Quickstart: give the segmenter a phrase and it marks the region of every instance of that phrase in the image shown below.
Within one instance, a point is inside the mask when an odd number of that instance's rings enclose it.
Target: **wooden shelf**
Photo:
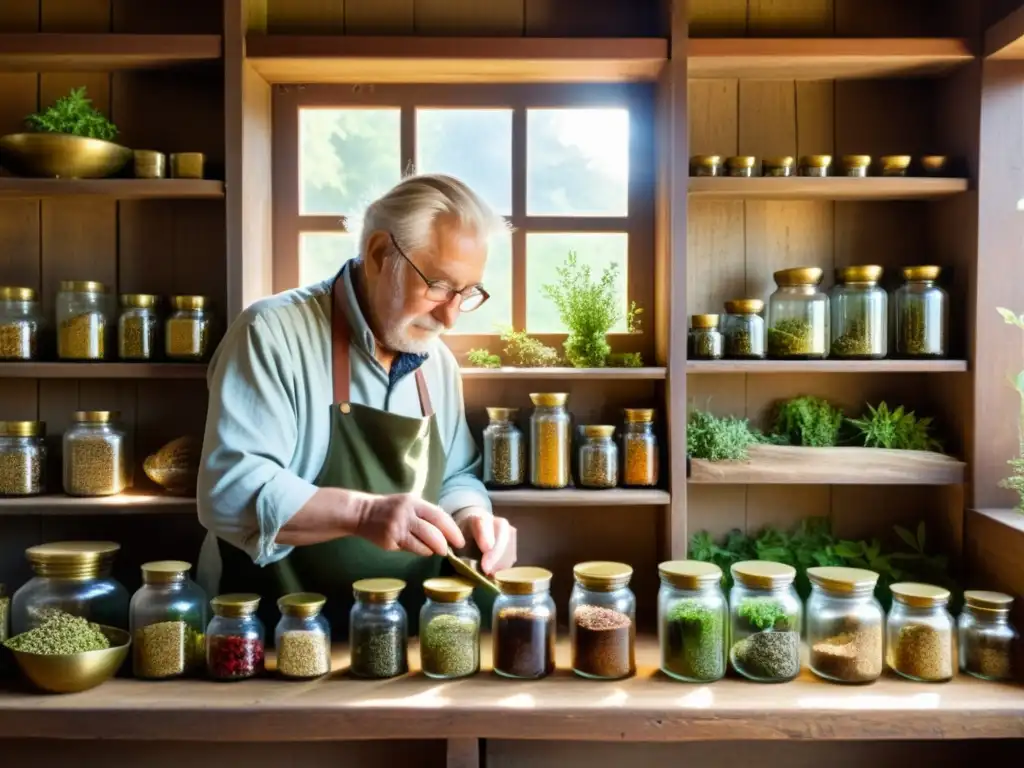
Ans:
[[[968,363],[964,360],[859,360],[855,361],[827,360],[784,361],[778,360],[737,360],[687,361],[687,374],[723,374],[744,373],[748,374],[847,373],[958,373],[968,371]]]
[[[12,34],[0,34],[0,70],[17,72],[58,71],[103,71],[125,69],[163,68],[200,62],[219,60],[222,54],[222,38],[218,35],[182,35],[105,33],[89,34],[42,33],[16,33]]]
[[[1024,6],[1015,10],[994,24],[986,31],[984,39],[984,54],[986,58],[1001,60],[1024,60]]]
[[[976,509],[970,511],[973,513],[988,519],[1009,530],[1015,532],[1016,535],[1024,535],[1024,513],[1015,509]]]
[[[194,198],[224,198],[224,182],[214,180],[178,179],[44,179],[9,177],[0,177],[0,199],[21,198],[44,198],[78,196],[89,196],[122,199],[171,199]]]
[[[933,452],[892,450],[851,447],[813,448],[786,446],[759,445],[750,448],[748,461],[726,461],[714,462],[698,459],[691,460],[691,475],[688,482],[697,484],[884,485],[954,485],[963,483],[966,465],[954,458]]]
[[[121,494],[116,496],[92,498],[82,498],[59,495],[48,495],[24,498],[8,498],[0,499],[0,516],[9,515],[56,516],[61,515],[76,515],[87,513],[100,515],[190,513],[195,515],[196,503],[195,498],[164,495]]]
[[[556,490],[546,490],[525,488],[505,491],[490,491],[489,495],[494,506],[501,507],[541,506],[546,507],[638,506],[651,506],[668,505],[672,499],[667,491],[655,489],[635,489],[619,488],[603,490],[572,489]]]
[[[101,362],[94,363],[56,362],[0,362],[0,379],[7,378],[84,379],[206,379],[207,365],[200,363],[145,363]]]
[[[585,380],[608,381],[633,380],[665,380],[667,369],[659,367],[627,368],[571,368],[563,367],[541,368],[525,368],[503,367],[498,369],[484,368],[461,368],[461,374],[464,379],[483,380],[505,380],[509,379],[526,380]]]
[[[668,58],[668,43],[662,38],[406,37],[249,35],[246,40],[247,59],[261,76],[271,83],[450,83],[625,82],[656,80]]]
[[[769,177],[742,178],[722,177],[691,177],[688,184],[689,196],[695,198],[801,200],[879,200],[929,200],[967,192],[968,184],[967,179],[898,177],[872,177],[866,178],[832,177],[822,178],[800,177],[781,178]]]
[[[800,38],[787,39],[753,38],[709,39],[693,38],[688,43],[688,78],[816,79],[860,79],[940,75],[972,60],[973,56],[966,40],[939,38]]]

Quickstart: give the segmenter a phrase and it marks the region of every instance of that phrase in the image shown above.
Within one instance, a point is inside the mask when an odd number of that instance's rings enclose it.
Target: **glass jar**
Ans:
[[[735,671],[749,680],[766,683],[785,682],[796,678],[800,671],[800,650],[802,606],[793,584],[797,572],[791,566],[779,563],[762,561],[742,561],[731,566],[734,583],[730,595],[731,635],[730,661]]]
[[[831,333],[830,356],[835,358],[856,359],[881,359],[887,356],[888,348],[888,293],[878,285],[883,273],[883,267],[874,265],[842,267],[836,270],[837,285],[833,288],[830,300],[831,316]]]
[[[880,167],[882,176],[907,176],[908,174],[912,159],[910,155],[895,155],[893,156],[884,156],[880,158]]]
[[[839,567],[811,567],[806,572],[813,588],[807,603],[807,641],[810,648],[810,667],[812,672],[825,679],[842,683],[868,683],[877,679],[883,671],[883,652],[885,612],[873,594],[879,575],[871,570]]]
[[[615,427],[611,425],[588,425],[583,428],[583,441],[579,448],[578,465],[578,478],[580,487],[598,489],[615,488],[618,484],[618,448],[613,439]]]
[[[2,421],[0,425],[0,496],[12,497],[38,495],[44,492],[45,480],[46,449],[44,440],[45,428],[44,422],[28,421]]]
[[[38,352],[38,339],[42,322],[42,314],[35,289],[22,287],[0,286],[0,361],[36,360]]]
[[[690,165],[690,175],[696,177],[717,177],[723,175],[723,165],[721,156],[715,155],[695,155],[691,158]]]
[[[207,309],[207,297],[180,295],[171,297],[171,303],[174,310],[166,322],[165,338],[166,342],[166,357],[171,360],[200,361],[206,358],[210,337],[211,318]]]
[[[893,600],[887,623],[887,664],[893,671],[912,680],[926,682],[942,682],[950,680],[954,675],[953,656],[954,622],[946,607],[950,596],[949,590],[926,584],[902,582],[891,585]]]
[[[670,677],[689,682],[712,682],[725,676],[726,669],[726,643],[728,624],[728,607],[721,585],[722,573],[719,567],[711,563],[695,561],[672,561],[659,564],[660,587],[658,598],[658,620],[661,670]]]
[[[820,359],[827,356],[829,339],[829,300],[827,294],[818,289],[822,276],[822,269],[815,267],[804,267],[783,270],[773,273],[777,288],[770,298],[767,337],[768,356],[774,359]]]
[[[1005,593],[969,590],[964,593],[965,604],[958,621],[959,647],[959,665],[961,671],[986,680],[1006,681],[1014,679],[1013,663],[1019,636],[1009,619],[1013,598]]]
[[[798,175],[806,177],[825,177],[829,176],[832,164],[832,155],[810,155],[800,157],[799,173]]]
[[[485,485],[491,488],[506,488],[522,485],[525,481],[525,441],[522,432],[515,423],[518,412],[517,408],[490,407],[486,409],[490,421],[483,433],[483,478]]]
[[[353,585],[353,593],[355,600],[350,612],[349,639],[351,660],[350,667],[353,676],[370,679],[387,679],[408,673],[408,657],[407,653],[408,623],[406,611],[398,599],[406,585],[404,581],[392,578],[372,578],[356,581]]]
[[[723,338],[719,328],[719,316],[715,314],[698,314],[692,316],[688,338],[688,358],[694,360],[714,360],[721,359],[723,352]]]
[[[329,623],[321,613],[327,597],[318,593],[293,593],[281,597],[277,604],[282,615],[275,629],[275,643],[277,658],[277,671],[280,676],[291,679],[310,679],[323,676],[331,671],[331,632]]]
[[[655,410],[650,408],[624,409],[624,432],[622,439],[624,456],[623,461],[623,484],[628,487],[653,487],[658,484],[659,456],[657,438],[654,431]]]
[[[474,675],[479,669],[479,655],[481,615],[472,598],[473,584],[466,579],[441,577],[428,579],[423,584],[426,600],[421,610],[419,623],[420,631],[420,650],[422,669],[426,676],[437,679],[453,679]]]
[[[928,177],[943,177],[948,175],[949,165],[948,156],[932,155],[928,155],[920,157],[920,169],[923,176]]]
[[[112,411],[80,411],[73,414],[74,423],[63,435],[63,485],[65,493],[72,496],[89,497],[107,496],[121,493],[127,486],[130,463],[127,456],[127,444],[126,433],[115,424],[118,412]]]
[[[727,175],[731,177],[753,177],[756,164],[756,157],[750,156],[734,156],[726,158]]]
[[[122,294],[120,298],[122,310],[118,320],[118,355],[121,360],[152,360],[155,356],[157,345],[157,332],[158,320],[156,310],[157,296],[150,294]]]
[[[0,645],[10,638],[10,605],[11,601],[6,592],[6,586],[0,582]],[[3,663],[0,659],[0,670],[3,670]]]
[[[765,157],[762,163],[762,175],[765,177],[790,177],[794,175],[794,168],[795,162],[793,156],[782,156],[778,157]]]
[[[725,302],[726,315],[724,319],[722,333],[724,340],[724,356],[729,359],[763,359],[765,355],[765,323],[761,314],[764,308],[764,302],[758,299],[738,299]]]
[[[33,577],[14,593],[11,606],[11,634],[16,635],[38,627],[52,610],[63,611],[99,624],[127,630],[129,625],[129,593],[111,574],[115,557],[121,545],[105,541],[63,541],[29,547],[25,552],[34,573]]]
[[[842,157],[841,162],[841,171],[843,176],[850,177],[857,177],[862,178],[867,177],[872,160],[871,156],[867,155],[847,155]]]
[[[255,594],[228,594],[215,597],[211,602],[214,615],[206,629],[206,666],[209,677],[215,680],[231,681],[251,678],[263,673],[265,653],[265,627],[256,614],[261,598]]]
[[[92,281],[61,281],[56,298],[56,318],[58,326],[58,357],[63,360],[86,361],[104,360],[106,354],[111,315],[111,310],[107,288],[103,283]]]
[[[134,676],[144,679],[167,679],[194,674],[203,668],[205,660],[205,641],[204,632],[208,622],[206,593],[188,576],[192,564],[182,561],[155,561],[141,565],[143,584],[132,597],[130,608]]]
[[[592,561],[578,564],[574,567],[575,582],[569,603],[570,625],[570,638],[573,671],[580,676],[595,679],[621,679],[635,674],[635,596],[628,586],[633,570],[629,565],[615,562]]]
[[[537,488],[558,489],[568,486],[570,477],[571,418],[566,408],[568,393],[533,393],[530,398],[535,407],[530,419],[531,447],[532,451],[530,473],[531,484]]]
[[[945,357],[947,353],[948,295],[936,282],[941,275],[941,266],[915,266],[902,269],[905,282],[895,293],[895,347],[897,355],[905,357]]]
[[[546,569],[530,567],[516,567],[496,572],[494,579],[502,593],[495,599],[492,614],[493,666],[497,674],[507,677],[521,679],[538,679],[549,675],[555,670],[555,636],[556,606],[550,594],[552,573]]]

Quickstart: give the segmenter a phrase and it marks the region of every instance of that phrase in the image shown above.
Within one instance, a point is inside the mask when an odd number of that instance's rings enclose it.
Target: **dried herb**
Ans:
[[[736,330],[732,331],[728,331],[725,335],[726,348],[725,352],[728,357],[743,358],[755,356],[753,350],[752,338],[750,333],[745,330]]]
[[[99,311],[83,313],[62,321],[58,333],[58,356],[63,359],[80,360],[103,360],[105,353],[105,337],[106,325],[104,315]]]
[[[847,324],[845,333],[832,340],[830,350],[831,355],[838,357],[867,357],[875,354],[875,343],[873,335],[864,320],[857,318]]]
[[[616,679],[628,676],[635,671],[633,635],[633,623],[629,616],[608,608],[586,605],[577,607],[574,616],[574,640],[572,651],[574,671],[584,676],[605,679]]]
[[[849,423],[858,430],[865,447],[907,450],[934,451],[942,451],[942,444],[930,435],[932,418],[918,418],[913,411],[906,412],[901,405],[891,412],[884,400],[876,408],[868,404],[868,412],[862,419],[848,419]]]
[[[499,368],[503,365],[500,356],[491,353],[486,349],[479,348],[468,351],[467,360],[471,366],[482,368]]]
[[[27,440],[17,440],[18,444],[11,444],[0,448],[0,496],[24,496],[41,494],[43,490],[43,466],[45,462],[45,448]]]
[[[925,681],[939,681],[951,678],[953,674],[952,657],[952,638],[951,631],[947,629],[938,629],[926,624],[909,623],[900,628],[890,653],[890,664],[895,671],[907,677]]]
[[[257,637],[248,637],[241,635],[216,635],[209,638],[207,658],[207,671],[211,678],[219,680],[233,680],[250,678],[262,672],[264,661],[264,643]]]
[[[789,318],[780,320],[767,329],[767,342],[769,356],[779,358],[817,354],[822,354],[825,350],[814,350],[813,345],[813,329],[810,322],[795,318]]]
[[[688,419],[687,434],[687,451],[691,458],[704,459],[712,461],[733,460],[746,460],[750,446],[764,442],[764,438],[755,430],[751,428],[747,419],[740,419],[733,417],[718,417],[708,412],[691,409]]]
[[[401,627],[393,625],[375,626],[363,622],[352,625],[350,638],[351,652],[351,671],[354,676],[369,679],[386,679],[405,674],[408,670],[406,643],[405,633]]]
[[[778,404],[776,408],[773,433],[784,438],[788,444],[812,447],[825,447],[837,445],[844,418],[842,411],[823,399],[811,396],[802,396]]]
[[[11,318],[0,323],[0,359],[9,360],[30,360],[36,357],[38,324],[35,320]]]
[[[318,631],[302,630],[292,630],[281,633],[277,651],[277,670],[282,676],[300,679],[318,677],[329,672],[331,662],[327,637],[324,633]]]
[[[780,631],[788,631],[792,626],[792,618],[783,605],[773,598],[759,597],[745,599],[739,606],[737,610],[738,616],[746,620],[752,629],[759,631],[773,630]]]
[[[761,631],[753,634],[739,641],[733,645],[730,656],[735,669],[743,675],[756,680],[780,682],[794,678],[800,671],[800,634],[794,631]]]
[[[25,121],[33,132],[59,133],[112,141],[118,136],[118,128],[100,112],[92,106],[92,100],[87,97],[85,87],[72,89],[68,95],[57,99],[55,103],[44,111],[27,116]]]
[[[718,359],[722,357],[722,339],[720,334],[716,331],[708,329],[702,329],[689,332],[689,355],[691,359],[703,360]]]
[[[157,322],[155,317],[151,315],[132,314],[124,316],[120,319],[119,326],[118,350],[119,358],[125,360],[145,360],[152,359],[155,347]]]
[[[33,629],[10,638],[3,644],[8,648],[15,651],[45,655],[67,655],[110,648],[110,642],[99,626],[83,618],[55,609],[48,612],[40,625]]]
[[[906,304],[901,311],[899,323],[900,334],[899,341],[899,351],[904,354],[912,356],[938,355],[942,351],[930,342],[924,304],[918,300]],[[932,329],[934,334],[939,329]]]
[[[638,352],[632,352],[630,353],[610,353],[607,359],[607,366],[614,368],[639,368],[644,366],[642,354]]]
[[[995,636],[976,626],[971,626],[964,631],[960,650],[963,660],[963,670],[978,677],[991,680],[1009,680],[1013,678],[1013,640],[1007,636]]]
[[[510,327],[506,327],[501,333],[500,338],[505,344],[504,350],[512,365],[519,367],[551,367],[559,365],[561,361],[557,350],[544,344],[528,335],[525,331],[516,331]]]
[[[179,619],[153,623],[135,630],[133,638],[133,667],[136,677],[151,679],[159,679],[184,675],[202,666],[205,647],[205,636],[187,622]]]
[[[693,680],[710,681],[719,679],[725,675],[725,629],[722,611],[705,605],[697,600],[683,600],[672,606],[665,617],[663,665],[670,674]]]
[[[515,678],[534,679],[548,676],[555,670],[555,633],[554,620],[550,613],[537,611],[528,607],[508,607],[499,610],[494,627],[493,644],[494,669],[501,674]]]
[[[473,618],[451,614],[442,614],[431,619],[427,625],[421,629],[421,660],[424,673],[438,677],[451,678],[467,676],[475,673],[478,668],[479,625]]]
[[[501,487],[511,487],[521,485],[525,480],[525,443],[522,433],[512,426],[504,431],[492,433],[485,437],[484,472],[484,481],[488,486]]]
[[[117,494],[124,490],[127,484],[127,471],[124,452],[120,438],[103,434],[98,435],[78,436],[68,441],[64,458],[64,488],[66,493],[73,496],[101,496]]]
[[[810,663],[813,670],[818,674],[833,680],[849,683],[869,682],[878,678],[882,671],[883,662],[882,658],[883,652],[882,621],[877,620],[870,623],[859,619],[847,618],[844,630],[813,644],[810,650]]]

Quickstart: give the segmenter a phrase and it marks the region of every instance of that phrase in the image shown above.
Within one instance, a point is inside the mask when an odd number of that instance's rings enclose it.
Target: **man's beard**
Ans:
[[[400,314],[405,304],[404,282],[400,278],[401,263],[396,263],[393,278],[394,289],[392,293],[389,314],[399,319],[391,322],[384,332],[383,342],[391,351],[413,354],[426,354],[439,335],[446,330],[444,325],[429,315],[403,317]],[[411,338],[408,331],[414,326],[429,334],[422,338]]]

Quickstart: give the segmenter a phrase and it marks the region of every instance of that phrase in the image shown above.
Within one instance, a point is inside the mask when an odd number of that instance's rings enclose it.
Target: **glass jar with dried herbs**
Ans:
[[[828,177],[831,171],[833,159],[831,155],[809,155],[801,157],[798,170],[798,175],[808,177]]]
[[[102,283],[93,281],[61,281],[56,298],[56,317],[58,328],[57,350],[59,359],[75,361],[96,361],[105,359],[109,347],[112,310],[107,286]]]
[[[858,177],[863,178],[868,176],[872,159],[870,155],[846,155],[841,158],[841,171],[843,176],[850,177]]]
[[[530,398],[535,407],[530,419],[531,456],[530,481],[535,488],[558,489],[566,487],[570,480],[571,418],[566,408],[568,393],[532,393]]]
[[[903,357],[943,357],[947,356],[948,295],[937,283],[941,273],[941,266],[909,266],[902,270],[905,283],[895,292],[895,347],[897,355]]]
[[[277,672],[283,678],[300,680],[321,677],[331,671],[331,630],[328,621],[321,613],[327,598],[320,593],[293,593],[281,597],[277,604],[282,615],[275,629],[275,643],[277,659]]]
[[[145,679],[165,679],[192,675],[202,670],[206,660],[205,631],[208,622],[206,593],[188,576],[192,565],[184,561],[153,561],[141,565],[143,584],[132,597],[130,608],[130,629],[132,634],[133,670],[135,677]]]
[[[668,676],[688,682],[711,682],[722,678],[726,671],[726,642],[728,627],[728,605],[721,587],[722,572],[719,567],[711,563],[695,561],[672,561],[659,564],[660,585],[658,600],[658,623],[661,654],[660,667]]]
[[[171,297],[171,303],[174,311],[166,321],[165,336],[165,350],[167,359],[185,361],[200,361],[205,359],[209,350],[212,319],[208,310],[208,299],[204,296],[177,295]]]
[[[521,566],[496,572],[494,578],[501,592],[495,601],[492,614],[493,656],[494,671],[501,676],[520,679],[535,679],[549,676],[555,670],[555,630],[556,606],[549,592],[553,574],[547,569]]]
[[[871,570],[840,567],[812,567],[806,571],[813,589],[807,603],[807,641],[810,648],[810,667],[812,672],[825,679],[841,683],[868,683],[877,679],[883,671],[883,652],[885,612],[873,594],[879,575]]]
[[[10,598],[6,592],[6,586],[0,582],[0,644],[4,643],[10,636]],[[3,667],[1,661],[0,663],[0,671]]]
[[[578,564],[574,567],[575,582],[569,604],[572,663],[574,672],[582,677],[596,679],[621,679],[635,674],[635,596],[628,586],[634,569],[628,565],[616,562],[592,561]]]
[[[897,176],[908,176],[912,158],[910,155],[894,155],[892,156],[883,156],[879,158],[880,175],[888,177]]]
[[[80,411],[73,414],[73,424],[63,435],[63,484],[65,493],[72,496],[89,497],[114,495],[123,492],[127,486],[130,467],[126,434],[116,423],[118,411]]]
[[[765,324],[762,314],[764,307],[764,302],[758,299],[737,299],[724,302],[726,314],[723,323],[722,333],[724,340],[724,357],[731,359],[763,359],[765,355]]]
[[[422,670],[426,676],[437,679],[454,679],[477,674],[480,663],[479,656],[481,613],[472,598],[473,584],[467,579],[448,577],[426,579],[423,586],[427,600],[421,610],[419,623],[420,631],[420,653]]]
[[[407,639],[408,635],[408,623],[406,611],[398,599],[406,585],[403,580],[391,578],[371,578],[356,581],[353,585],[354,603],[350,612],[349,639],[351,660],[350,667],[353,676],[368,679],[387,679],[408,673]]]
[[[654,428],[655,410],[650,408],[624,409],[624,429],[622,437],[623,451],[623,484],[628,487],[655,487],[658,483],[659,460],[658,443]]]
[[[762,175],[765,177],[790,177],[794,175],[795,171],[795,162],[792,156],[765,157],[762,162]]]
[[[778,289],[770,296],[767,335],[768,357],[775,359],[820,359],[827,356],[829,340],[829,296],[818,288],[824,272],[818,267],[801,267],[777,271],[773,275]]]
[[[122,294],[120,300],[122,309],[118,321],[118,355],[121,360],[134,361],[144,361],[154,359],[157,349],[157,332],[158,320],[156,310],[157,296],[150,294]]]
[[[483,482],[490,488],[509,488],[521,485],[525,482],[526,468],[525,437],[515,422],[519,410],[515,408],[489,407],[487,411],[489,423],[483,432]]]
[[[260,603],[259,594],[243,594],[218,595],[210,602],[214,615],[206,629],[206,667],[208,676],[213,680],[232,681],[255,677],[263,672],[265,653],[265,627],[256,614]]]
[[[1014,662],[1019,635],[1009,620],[1014,599],[1009,595],[997,592],[968,590],[964,595],[965,604],[958,620],[959,648],[959,665],[961,671],[985,680],[1006,681],[1014,679]]]
[[[0,361],[28,361],[37,359],[39,346],[39,338],[43,317],[35,290],[24,287],[0,286]]]
[[[585,425],[583,429],[583,440],[579,448],[578,465],[578,483],[579,487],[598,489],[615,488],[618,484],[618,448],[613,439],[615,429],[614,425]]]
[[[876,264],[836,268],[837,285],[833,288],[830,300],[831,316],[831,333],[830,356],[834,358],[853,359],[883,359],[888,353],[888,293],[878,285],[884,269]]]
[[[724,167],[722,157],[718,155],[693,155],[690,161],[690,175],[696,177],[717,177],[723,175]]]
[[[755,175],[754,173],[757,161],[757,158],[753,156],[731,156],[726,159],[726,165],[727,175],[731,177],[751,177]]]
[[[45,475],[46,451],[44,439],[46,425],[42,422],[30,421],[0,421],[0,496],[13,497],[39,495],[45,491]]]
[[[895,672],[912,680],[924,682],[942,682],[950,680],[954,675],[953,651],[954,645],[954,621],[946,608],[951,594],[947,589],[923,583],[901,582],[890,586],[893,601],[887,622],[887,665]]]
[[[723,352],[723,338],[719,328],[719,316],[715,314],[698,314],[691,317],[690,328],[688,336],[688,355],[691,360],[714,360],[721,359]]]
[[[735,582],[730,594],[731,636],[730,662],[736,672],[752,681],[770,683],[790,681],[799,675],[800,665],[802,605],[794,587],[796,572],[793,567],[780,563],[760,561],[743,561],[730,566]]]

